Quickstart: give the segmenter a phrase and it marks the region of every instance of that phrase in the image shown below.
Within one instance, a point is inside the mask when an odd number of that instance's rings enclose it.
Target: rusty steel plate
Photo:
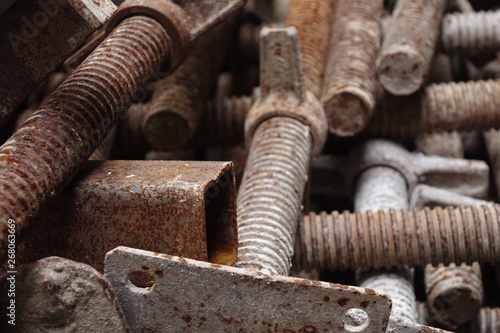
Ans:
[[[105,23],[116,10],[116,6],[109,0],[46,0],[42,1],[24,0],[19,0],[9,6],[0,5],[0,10],[4,11],[0,17],[0,78],[0,122],[19,106],[32,90],[36,87],[69,56],[78,49],[91,34]]]
[[[360,332],[367,333],[384,332],[388,324],[391,307],[391,302],[388,295],[378,291],[329,283],[275,275],[269,275],[237,268],[213,264],[124,247],[119,247],[107,253],[105,261],[105,275],[114,287],[132,332],[300,332],[305,333],[334,332]]]
[[[48,256],[59,256],[86,263],[102,272],[105,253],[121,245],[218,263],[234,265],[236,259],[237,241],[234,169],[232,162],[152,161],[89,161],[72,183],[25,231],[25,241],[20,244],[18,252],[26,263]]]

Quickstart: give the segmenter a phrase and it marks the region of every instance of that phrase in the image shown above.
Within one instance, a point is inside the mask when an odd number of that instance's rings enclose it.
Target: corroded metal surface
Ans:
[[[89,332],[104,333],[108,332],[125,333],[130,332],[129,328],[112,285],[105,277],[90,266],[59,257],[48,257],[20,268],[14,279],[16,287],[15,305],[17,313],[16,326],[2,327],[8,322],[3,319],[0,323],[0,329],[4,332],[17,332],[21,333],[32,332],[42,333],[67,332]]]
[[[20,105],[24,98],[35,88],[88,38],[94,31],[105,23],[113,13],[116,7],[110,0],[96,2],[89,0],[82,1],[54,0],[45,1],[17,0],[0,18],[0,35],[6,37],[0,39],[0,64],[0,78],[0,122]]]
[[[426,206],[428,207],[443,206],[470,206],[475,205],[479,206],[493,203],[488,201],[474,198],[466,195],[459,194],[449,190],[446,190],[431,186],[421,184],[416,186],[410,197],[410,207],[420,209]]]
[[[182,331],[197,332],[330,332],[335,333],[346,332],[384,332],[389,318],[391,302],[385,293],[366,289],[275,275],[271,275],[149,252],[124,247],[120,247],[106,254],[105,275],[115,288],[132,332],[157,331],[178,332]],[[130,278],[132,272],[144,275],[147,285],[131,283]],[[358,322],[354,309],[361,310],[367,320]]]
[[[334,212],[330,214],[323,212],[319,214],[311,213],[302,217],[296,244],[294,265],[303,268],[315,268],[321,270],[374,269],[397,267],[414,266],[424,267],[428,264],[472,263],[477,261],[481,264],[486,262],[494,264],[500,261],[500,219],[500,205],[462,207],[454,208],[450,207],[407,211],[403,210],[392,210],[388,212],[368,212],[364,213]]]
[[[438,37],[441,18],[444,12],[447,0],[425,0],[421,1],[405,0],[399,0],[396,5],[389,28],[376,62],[377,73],[380,81],[386,90],[395,95],[408,95],[418,90],[426,78],[428,74]]]
[[[324,85],[321,100],[328,118],[330,132],[340,136],[351,136],[363,130],[367,125],[372,115],[376,102],[376,87],[378,83],[375,71],[375,60],[379,50],[382,36],[379,21],[382,12],[383,0],[337,0],[337,6],[336,13],[325,72]]]
[[[417,323],[406,320],[399,318],[391,317],[390,320],[388,329],[385,331],[388,333],[452,333],[447,331],[440,329],[427,326],[421,325]]]
[[[51,255],[58,255],[89,264],[102,271],[104,254],[119,245],[131,246],[148,250],[232,265],[235,261],[237,241],[234,173],[232,163],[228,162],[156,161],[107,161],[103,162],[89,162],[72,184],[47,210],[26,233],[26,242],[20,245],[19,253],[24,252],[24,260],[28,261]]]

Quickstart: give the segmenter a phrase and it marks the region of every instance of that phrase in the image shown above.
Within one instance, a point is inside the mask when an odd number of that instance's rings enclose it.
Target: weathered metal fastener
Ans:
[[[34,89],[69,56],[96,30],[104,24],[116,10],[116,6],[109,0],[105,0],[97,2],[90,0],[48,0],[44,1],[18,0],[0,17],[0,47],[1,51],[0,56],[0,75],[2,79],[0,83],[0,122],[16,109],[29,94]]]
[[[389,319],[391,302],[387,294],[378,291],[323,282],[273,275],[176,257],[124,247],[118,247],[106,255],[105,264],[105,275],[114,286],[126,317],[133,332],[155,331],[162,332],[295,332],[312,333],[317,332],[350,333],[354,332],[375,333],[385,332]],[[425,332],[443,332],[440,330],[425,330]],[[407,331],[418,333],[419,329]],[[132,279],[138,275],[143,279]]]
[[[6,280],[5,283],[15,283],[16,302],[15,306],[17,318],[13,321],[15,325],[8,324],[7,320],[2,320],[0,328],[4,332],[38,332],[42,333],[57,332],[96,332],[101,333],[110,332],[125,333],[130,332],[129,328],[112,285],[104,276],[88,265],[57,257],[48,257],[26,266],[22,266],[14,277]]]
[[[233,165],[229,162],[156,161],[102,161],[88,163],[75,180],[48,208],[24,234],[25,242],[18,247],[19,258],[27,263],[48,256],[56,255],[87,263],[102,272],[104,255],[118,245],[123,245],[227,265],[234,265],[237,250],[236,209],[236,194]]]
[[[448,266],[440,265],[433,267],[429,265],[425,268],[424,274],[428,306],[435,320],[448,328],[455,328],[459,325],[468,321],[475,317],[484,299],[481,269],[476,262],[472,266],[452,264]],[[435,188],[427,187],[420,187],[420,190],[416,189],[412,194],[412,208],[420,208],[437,203],[444,206],[475,205],[485,205],[487,202]],[[456,131],[454,135],[447,135],[435,134],[430,138],[435,139],[433,143],[427,146],[426,153],[432,155],[441,153],[447,156],[451,155],[463,158],[463,149],[460,136]]]
[[[0,205],[0,258],[4,257],[6,249],[7,220],[16,219],[16,232],[20,232],[28,220],[36,215],[42,206],[59,193],[75,174],[79,166],[86,160],[105,137],[131,103],[133,98],[150,78],[167,60],[174,67],[193,39],[223,17],[243,4],[244,0],[233,0],[210,2],[199,13],[199,8],[194,1],[178,1],[174,4],[168,1],[149,2],[139,1],[135,7],[133,1],[124,3],[110,22],[109,29],[116,27],[106,40],[89,56],[26,122],[0,149],[0,192],[3,199]],[[149,17],[141,16],[140,12],[155,17],[158,21]]]
[[[102,142],[96,149],[89,158],[89,160],[107,160],[109,157],[115,141],[117,130],[115,126]]]
[[[375,72],[375,62],[381,42],[381,28],[379,22],[383,6],[383,0],[338,0],[335,19],[331,36],[329,52],[325,72],[325,76],[321,100],[328,119],[330,132],[342,136],[350,136],[357,133],[365,128],[371,118],[376,101],[376,88],[378,83]]]
[[[427,264],[436,264],[464,263],[471,264],[476,261],[480,263],[496,263],[500,261],[500,204],[477,207],[450,207],[407,211],[403,210],[392,210],[388,212],[373,212],[361,213],[337,212],[305,215],[302,218],[296,244],[294,265],[303,268],[315,268],[319,270],[375,269],[396,267],[415,266],[423,267]]]
[[[417,91],[423,83],[428,73],[438,37],[441,18],[446,6],[446,0],[428,0],[424,1],[400,0],[396,4],[388,33],[384,38],[381,50],[376,62],[377,73],[380,81],[386,90],[395,95],[408,95]]]
[[[305,91],[302,76],[299,47],[297,41],[297,30],[292,27],[277,29],[263,28],[261,34],[261,93],[247,116],[245,124],[249,147],[249,155],[239,192],[237,206],[239,245],[237,266],[267,273],[286,275],[290,268],[295,233],[311,158],[320,154],[326,137],[327,127],[324,112],[318,100],[310,93]]]
[[[197,40],[190,55],[186,60],[173,74],[159,82],[152,96],[151,101],[147,104],[145,117],[142,124],[144,136],[153,148],[161,150],[174,150],[185,148],[191,141],[198,127],[203,112],[208,101],[212,86],[215,82],[217,72],[225,56],[230,36],[230,31],[234,25],[236,17],[234,13],[232,16],[211,29]]]
[[[328,54],[332,24],[335,14],[335,10],[336,0],[292,0],[289,5],[287,14],[285,18],[284,26],[295,26],[299,32],[298,38],[302,56],[302,62],[305,90],[311,92],[316,98],[320,98],[323,84],[324,72]]]
[[[480,11],[482,12],[464,13],[456,13],[448,14],[443,17],[440,39],[440,46],[445,52],[449,53],[458,52],[468,54],[494,53],[500,51],[500,11]]]
[[[454,131],[484,130],[500,127],[500,97],[498,93],[500,86],[500,80],[492,81],[475,81],[456,83],[433,84],[426,87],[422,94],[416,94],[406,98],[390,96],[388,94],[382,98],[367,131],[372,135],[387,137],[406,137],[428,132],[443,131]]]

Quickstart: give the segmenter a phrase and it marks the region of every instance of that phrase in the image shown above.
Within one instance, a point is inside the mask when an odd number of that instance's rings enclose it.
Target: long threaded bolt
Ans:
[[[212,87],[215,82],[216,75],[227,51],[228,40],[230,36],[229,32],[235,21],[233,16],[225,20],[201,36],[195,44],[192,52],[186,60],[173,74],[159,82],[148,105],[143,125],[144,136],[153,148],[163,150],[175,150],[186,147],[191,141],[198,127]]]
[[[381,28],[379,22],[383,6],[383,0],[338,0],[334,25],[330,43],[330,49],[327,60],[323,90],[321,100],[328,118],[330,132],[342,136],[350,136],[357,133],[366,127],[371,117],[375,106],[377,81],[375,70],[375,62],[381,42]]]
[[[356,188],[354,201],[355,209],[360,212],[364,212],[372,210],[408,209],[409,205],[408,198],[408,188],[405,177],[399,172],[389,167],[383,166],[369,168],[362,173],[356,182]],[[415,322],[419,319],[416,310],[416,299],[413,286],[413,273],[408,269],[390,270],[359,272],[357,278],[359,285],[365,288],[376,289],[385,291],[390,295],[393,302],[392,315],[399,318],[403,318]],[[373,224],[371,227],[376,228]]]
[[[288,11],[284,22],[284,26],[295,26],[299,32],[299,43],[301,50],[304,81],[306,91],[310,91],[316,98],[320,99],[323,82],[324,72],[330,41],[332,22],[334,16],[336,0],[292,0],[289,5]]]
[[[250,152],[238,196],[237,207],[239,243],[237,267],[258,270],[269,273],[288,275],[291,262],[286,259],[292,256],[297,217],[300,215],[302,199],[307,178],[310,156],[312,147],[309,128],[300,122],[291,118],[275,117],[261,124],[256,131],[250,147]]]
[[[458,13],[448,14],[444,16],[442,23],[440,42],[440,46],[445,52],[450,53],[457,52],[469,54],[493,53],[500,50],[500,11],[465,13]]]
[[[121,115],[131,102],[132,98],[153,74],[152,70],[158,70],[169,57],[169,38],[164,28],[156,21],[148,17],[136,16],[124,20],[110,35],[14,134],[0,149],[0,191],[2,198],[0,205],[0,257],[4,257],[7,246],[7,220],[13,218],[16,222],[16,231],[20,232],[29,218],[33,217],[48,200],[58,194],[76,173],[79,165],[87,159],[118,121]]]
[[[483,291],[482,276],[480,267],[476,262],[472,266],[452,264],[448,266],[440,265],[436,267],[429,265],[426,266],[424,273],[426,287],[427,303],[435,320],[449,328],[456,328],[458,325],[468,321],[475,317],[483,301],[484,296]],[[425,135],[423,141],[428,143],[425,147],[424,153],[430,155],[438,155],[448,157],[464,158],[462,142],[460,135],[456,132],[450,133],[437,133]]]
[[[426,79],[434,52],[438,37],[441,19],[445,9],[447,0],[427,0],[423,1],[399,0],[396,5],[389,30],[384,39],[381,51],[377,59],[376,66],[379,79],[386,90],[395,95],[408,95],[417,91]]]
[[[295,251],[295,264],[301,268],[315,268],[321,271],[392,268],[393,267],[424,267],[428,264],[436,264],[464,263],[471,264],[475,261],[494,264],[500,262],[500,204],[477,207],[450,207],[407,211],[399,210],[359,213],[339,212],[304,215],[301,221]]]
[[[388,137],[407,137],[439,130],[444,131],[457,131],[484,130],[500,127],[500,86],[500,80],[493,81],[476,81],[456,83],[434,84],[427,87],[422,95],[416,94],[405,98],[386,95],[382,98],[368,129],[370,135]]]

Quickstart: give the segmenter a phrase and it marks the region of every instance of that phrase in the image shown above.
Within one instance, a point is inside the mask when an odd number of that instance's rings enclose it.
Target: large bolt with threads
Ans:
[[[145,118],[142,125],[144,136],[153,148],[163,150],[174,150],[186,147],[191,141],[198,127],[218,71],[226,53],[230,32],[234,25],[235,13],[232,16],[211,29],[197,40],[190,55],[186,60],[173,74],[159,82],[146,109]]]
[[[408,95],[417,91],[426,79],[434,53],[438,37],[441,19],[445,9],[447,0],[425,0],[421,1],[405,0],[399,0],[396,4],[391,22],[376,63],[379,80],[386,90],[395,95]]]
[[[415,209],[411,210],[395,210],[363,213],[335,212],[330,214],[323,212],[319,214],[311,213],[302,217],[296,243],[294,264],[301,268],[315,268],[321,271],[392,268],[393,267],[424,267],[428,264],[437,265],[441,263],[445,265],[478,262],[495,264],[500,262],[500,222],[500,204],[478,206]]]
[[[330,132],[342,136],[350,136],[357,133],[366,127],[372,115],[376,102],[376,94],[377,80],[375,70],[375,61],[379,50],[381,39],[381,28],[379,22],[383,6],[383,0],[338,0],[335,18],[330,43],[330,50],[328,55],[321,101],[327,115]]]
[[[482,304],[484,296],[481,271],[479,264],[475,263],[471,266],[450,264],[448,267],[441,264],[435,267],[430,265],[426,266],[424,273],[428,306],[434,319],[448,328],[454,329],[459,325],[468,321],[475,317]],[[422,140],[430,142],[425,147],[424,153],[428,155],[437,155],[451,157],[463,158],[463,148],[460,135],[456,132],[450,133],[437,133],[426,135]],[[461,203],[458,201],[451,204],[456,206]]]
[[[284,26],[295,26],[299,32],[298,38],[301,51],[305,90],[311,92],[316,98],[320,99],[323,82],[324,72],[330,41],[329,43],[336,2],[336,0],[327,1],[321,0],[292,0],[289,5],[288,11],[284,22]]]
[[[407,137],[438,130],[445,131],[454,131],[484,130],[500,127],[500,95],[496,92],[500,91],[500,79],[491,81],[472,81],[468,82],[433,84],[426,87],[422,94],[416,94],[405,98],[386,95],[380,101],[367,131],[372,135],[387,137]]]
[[[311,158],[321,151],[326,135],[327,128],[324,113],[317,99],[311,94],[305,92],[302,76],[296,29],[291,27],[280,29],[263,28],[261,34],[261,94],[252,107],[246,119],[246,133],[250,143],[249,154],[238,196],[237,207],[239,241],[237,267],[275,274],[288,275],[291,264],[295,234]]]
[[[4,258],[7,247],[8,220],[13,218],[16,222],[16,232],[20,232],[30,218],[34,217],[49,200],[58,194],[76,173],[79,167],[92,153],[115,125],[141,89],[167,61],[171,68],[181,61],[192,40],[203,31],[243,4],[243,1],[222,1],[204,6],[207,16],[197,19],[188,11],[196,10],[196,6],[182,8],[169,1],[139,2],[139,7],[134,0],[123,3],[108,26],[112,33],[91,54],[11,137],[0,149],[0,192],[3,198],[0,204],[0,258]]]
[[[500,36],[498,28],[500,24],[500,11],[481,11],[483,12],[461,13],[456,13],[448,14],[443,17],[440,39],[440,46],[445,52],[450,53],[456,52],[468,54],[494,53],[500,51]]]
[[[382,160],[380,166],[370,167],[361,172],[356,181],[356,187],[354,201],[355,210],[363,213],[371,210],[378,211],[388,211],[391,209],[408,209],[409,205],[408,200],[408,185],[403,174],[392,168],[384,165]],[[358,283],[365,288],[376,289],[385,291],[390,295],[393,302],[392,315],[396,317],[403,318],[417,323],[418,315],[416,309],[416,298],[413,286],[413,272],[409,269],[402,269],[400,270],[385,270],[374,272],[373,271],[363,272],[358,271],[357,278]],[[368,227],[376,228],[375,224]]]

